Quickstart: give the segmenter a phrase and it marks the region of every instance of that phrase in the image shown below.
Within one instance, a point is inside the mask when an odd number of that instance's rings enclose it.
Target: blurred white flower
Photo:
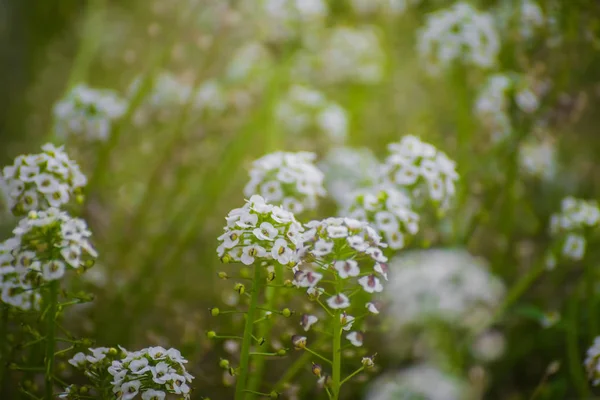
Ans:
[[[437,75],[448,68],[453,64],[458,62],[465,65],[470,65],[485,69],[493,68],[497,61],[497,57],[500,47],[500,43],[493,19],[489,14],[478,11],[469,4],[464,2],[458,2],[448,8],[433,12],[427,15],[426,25],[419,32],[417,48],[426,69],[431,75]]]
[[[54,121],[54,129],[57,135],[64,137],[71,135],[79,136],[87,140],[106,140],[110,134],[113,122],[123,116],[127,108],[127,102],[114,91],[93,89],[84,84],[76,85],[62,100],[55,104],[53,111]]]
[[[351,0],[350,3],[355,13],[363,15],[370,14],[377,12],[394,15],[402,14],[409,6],[414,6],[419,4],[422,0]]]
[[[348,131],[348,117],[346,112],[342,107],[326,98],[322,93],[304,86],[294,84],[280,101],[276,107],[275,113],[276,119],[283,128],[285,130],[295,135],[305,134],[310,132],[320,136],[325,135],[332,143],[343,143],[346,139]]]
[[[433,366],[422,363],[404,369],[397,372],[391,372],[380,377],[371,383],[364,400],[410,400],[414,399],[441,400],[462,400],[470,398],[468,383],[460,378],[445,372]]]
[[[600,336],[595,338],[593,343],[591,347],[587,350],[586,357],[584,364],[588,373],[588,378],[592,383],[594,387],[600,385]]]
[[[557,168],[557,161],[556,148],[553,141],[548,138],[539,139],[532,137],[522,142],[519,148],[519,164],[522,171],[528,175],[549,181],[555,177]]]
[[[504,353],[506,346],[506,341],[504,336],[501,332],[493,330],[489,330],[477,336],[477,337],[471,346],[471,352],[476,359],[483,362],[492,362],[498,360]]]
[[[390,334],[395,335],[410,326],[422,326],[430,321],[443,321],[458,327],[462,327],[476,331],[487,326],[504,296],[505,289],[501,280],[490,274],[485,263],[480,259],[474,257],[464,250],[456,249],[432,249],[406,252],[391,259],[389,264],[390,279],[383,292],[389,303],[385,313],[391,326]]]

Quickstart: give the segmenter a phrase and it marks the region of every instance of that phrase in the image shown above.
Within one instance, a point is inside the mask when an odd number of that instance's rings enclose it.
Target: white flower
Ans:
[[[328,298],[327,302],[328,306],[333,309],[342,309],[350,307],[350,303],[349,298],[345,295],[341,293]]]
[[[340,315],[341,325],[342,323],[342,328],[344,331],[348,331],[351,329],[355,319],[355,317],[348,315],[344,312]]]
[[[75,367],[80,367],[85,364],[86,360],[86,357],[84,353],[80,352],[76,354],[67,362]]]
[[[363,334],[360,332],[356,331],[352,331],[346,335],[346,339],[348,339],[353,346],[357,347],[361,347],[363,344]]]
[[[152,389],[148,389],[142,393],[142,400],[164,400],[166,395],[165,392]]]
[[[368,275],[370,276],[365,276],[359,279],[358,282],[363,288],[367,293],[371,293],[384,291],[383,290],[383,286],[378,278],[373,275]]]
[[[138,393],[141,386],[141,382],[138,380],[134,380],[136,381],[131,381],[123,383],[120,388],[122,395],[121,399],[125,400],[129,400],[134,398]]]
[[[59,260],[53,260],[42,265],[42,274],[43,278],[47,281],[59,279],[64,275],[66,268],[65,263]]]
[[[135,374],[141,374],[151,369],[148,367],[149,361],[145,358],[141,358],[139,359],[132,360],[129,366],[130,371],[134,373]]]
[[[304,314],[301,319],[300,325],[302,326],[305,331],[308,331],[311,327],[312,325],[318,321],[318,317],[314,316],[315,315]]]
[[[317,206],[318,198],[324,196],[325,192],[323,185],[323,174],[314,166],[315,154],[306,152],[291,153],[283,152],[275,152],[264,156],[253,162],[250,172],[250,180],[244,189],[244,195],[249,196],[261,193],[266,201],[278,203],[288,210],[297,213],[306,210],[313,210]],[[256,210],[260,213],[267,212],[262,210]]]
[[[324,256],[330,254],[333,248],[334,244],[333,242],[329,242],[325,240],[321,239],[319,239],[315,244],[313,249],[310,251],[316,256]]]
[[[367,302],[365,306],[370,313],[375,314],[379,314],[379,310],[375,304],[371,302]]]
[[[345,278],[358,276],[360,273],[360,269],[357,262],[354,260],[346,260],[344,261],[336,261],[334,265],[335,270],[337,271],[340,278],[345,279]]]
[[[565,241],[563,248],[563,255],[571,259],[576,260],[581,260],[584,256],[586,245],[586,239],[582,236],[574,234],[568,234]]]
[[[348,228],[344,226],[328,226],[327,228],[327,232],[330,238],[334,239],[339,238],[343,238],[348,236]]]
[[[284,265],[288,264],[292,260],[294,253],[292,249],[288,247],[288,242],[283,239],[277,239],[275,242],[271,251],[273,259],[277,260],[280,264]]]
[[[306,272],[302,271],[295,272],[294,283],[297,287],[305,287],[312,288],[316,286],[323,276],[322,274],[310,271]]]
[[[109,90],[101,90],[93,89],[83,84],[78,84],[62,100],[55,105],[53,112],[55,121],[54,130],[60,136],[77,135],[91,141],[108,139],[112,123],[123,116],[128,104],[114,92]]]
[[[262,222],[259,228],[254,229],[254,235],[260,240],[267,240],[272,241],[278,236],[279,232],[271,223],[267,222]],[[284,242],[285,245],[285,241]]]
[[[258,245],[250,245],[242,248],[242,255],[240,261],[246,265],[250,265],[254,263],[256,257],[260,258],[264,257],[267,253],[265,249]]]

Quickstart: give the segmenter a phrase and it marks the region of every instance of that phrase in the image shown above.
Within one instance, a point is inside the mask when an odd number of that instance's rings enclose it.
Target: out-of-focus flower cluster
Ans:
[[[325,185],[328,194],[337,204],[341,208],[347,207],[354,199],[356,190],[365,189],[375,186],[378,180],[380,166],[377,159],[370,149],[366,148],[336,147],[328,152],[324,158],[319,164],[319,168],[323,171],[325,178]]]
[[[37,210],[43,210],[50,207],[60,207],[66,204],[74,197],[79,194],[88,181],[81,172],[78,165],[67,156],[62,147],[56,147],[49,143],[42,147],[43,153],[17,156],[12,165],[4,167],[0,181],[0,188],[4,193],[11,211],[16,215],[23,215],[30,211]]]
[[[300,135],[309,132],[313,132],[318,136],[325,135],[331,142],[343,143],[346,139],[348,128],[348,118],[345,111],[342,107],[326,98],[322,93],[304,86],[298,85],[294,85],[289,90],[287,94],[280,102],[276,110],[276,118],[283,127],[293,135]]]
[[[89,242],[91,234],[84,220],[71,217],[66,213],[54,208],[50,208],[44,211],[37,212],[33,211],[25,218],[21,219],[18,225],[13,232],[14,236],[3,243],[0,249],[0,266],[3,280],[2,284],[2,300],[7,303],[20,308],[28,309],[32,307],[31,296],[36,296],[32,290],[41,282],[54,280],[62,278],[67,269],[90,268],[98,254]]]
[[[383,237],[387,245],[392,249],[397,250],[403,248],[406,243],[405,237],[416,235],[419,229],[419,215],[412,211],[410,199],[403,193],[391,187],[381,187],[359,191],[356,195],[354,201],[348,205],[343,214],[349,217],[368,223],[378,231]]]
[[[519,164],[522,171],[527,175],[548,181],[555,177],[558,166],[556,147],[554,143],[550,137],[538,138],[533,137],[526,140],[519,146]]]
[[[588,374],[588,378],[594,386],[600,385],[600,337],[596,337],[591,347],[587,350],[586,357],[584,364]]]
[[[298,250],[302,245],[302,238],[301,234],[304,230],[301,224],[297,222],[293,214],[277,206],[267,204],[261,196],[255,194],[243,207],[232,210],[226,218],[227,224],[225,231],[219,238],[220,243],[217,249],[218,256],[225,262],[241,262],[246,265],[251,265],[256,262],[269,261],[274,261],[284,265],[294,266],[298,261]]]
[[[101,90],[91,88],[84,84],[79,84],[70,91],[63,100],[59,101],[54,107],[55,131],[57,135],[65,137],[70,135],[81,136],[86,140],[106,140],[109,136],[113,123],[124,115],[127,108],[127,102],[118,96],[116,92],[105,89]]]
[[[297,214],[307,210],[312,210],[316,208],[318,198],[325,195],[323,185],[324,175],[314,164],[315,154],[307,152],[290,153],[286,152],[276,152],[267,155],[253,162],[250,172],[250,180],[244,189],[245,196],[249,197],[255,194],[260,194],[268,203],[279,204],[285,209]]]
[[[589,236],[592,230],[597,227],[600,220],[600,210],[596,201],[578,199],[571,197],[566,197],[561,203],[561,212],[551,215],[550,224],[550,234],[556,240],[548,255],[547,262],[548,268],[553,268],[561,259],[574,260],[580,260],[584,257],[586,249],[587,241],[586,237]]]
[[[500,46],[500,41],[495,27],[493,18],[487,13],[478,11],[469,4],[464,2],[458,2],[449,8],[433,12],[428,15],[426,23],[419,33],[417,48],[428,72],[433,75],[439,74],[456,63],[473,66],[484,69],[489,69],[495,65]]]
[[[401,400],[458,400],[470,398],[468,383],[459,377],[455,376],[432,365],[421,363],[399,371],[390,373],[382,376],[370,384],[365,400],[386,400],[390,399]]]
[[[407,135],[398,143],[388,144],[390,155],[386,158],[382,168],[381,180],[385,184],[407,193],[413,202],[414,208],[419,209],[429,200],[442,211],[448,208],[455,193],[455,183],[459,178],[454,162],[443,153],[430,144],[423,142],[415,136]]]
[[[391,276],[389,284],[384,294],[388,305],[386,311],[391,335],[395,335],[404,329],[413,326],[425,326],[428,322],[442,321],[457,327],[461,327],[477,332],[488,325],[503,298],[505,289],[501,280],[490,274],[485,264],[465,251],[455,249],[410,250],[392,259],[389,266]]]

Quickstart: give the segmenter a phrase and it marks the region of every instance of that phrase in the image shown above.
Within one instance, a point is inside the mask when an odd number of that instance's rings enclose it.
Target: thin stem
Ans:
[[[9,349],[8,342],[6,338],[8,330],[8,324],[9,310],[8,305],[3,303],[1,306],[1,311],[2,315],[0,321],[0,386],[0,397],[3,395],[4,391],[6,375],[7,375],[7,368],[9,360],[8,353],[9,355]]]
[[[236,383],[235,400],[243,400],[245,397],[245,389],[247,382],[250,353],[250,349],[252,342],[252,332],[254,325],[254,320],[256,316],[260,289],[261,289],[262,279],[261,275],[262,267],[255,265],[254,268],[254,283],[248,311],[244,332],[240,358],[239,375]]]
[[[349,375],[343,380],[341,381],[340,386],[341,386],[352,378],[356,375],[363,371],[364,370],[364,366],[361,366],[361,367]]]
[[[577,327],[578,323],[578,307],[579,295],[574,293],[569,301],[568,308],[569,315],[568,320],[568,327],[566,330],[566,346],[569,369],[572,376],[572,379],[580,398],[589,398],[590,393],[583,369],[581,364],[580,355],[580,351],[578,343],[578,331]]]
[[[332,399],[336,400],[339,398],[341,382],[341,333],[342,329],[340,316],[338,311],[333,318],[332,330],[333,336],[333,352],[332,375]]]
[[[312,350],[307,347],[304,347],[304,350],[317,357],[324,361],[325,361],[331,365],[333,364],[333,362],[327,358]]]
[[[255,361],[253,373],[249,380],[248,388],[253,391],[257,391],[260,386],[264,372],[266,358],[260,358]],[[276,301],[279,296],[279,287],[269,285],[265,290],[265,294],[266,304],[261,309],[270,311],[276,307]],[[258,328],[258,336],[263,338],[268,336],[272,328],[273,322],[269,321]],[[275,263],[275,281],[277,285],[283,284],[283,268],[279,263]]]
[[[597,302],[596,297],[596,287],[595,270],[596,266],[589,261],[585,267],[586,295],[587,300],[588,298],[589,318],[590,323],[589,328],[592,341],[598,334]]]
[[[47,339],[46,343],[45,364],[45,400],[53,400],[53,375],[55,356],[55,343],[56,321],[59,287],[59,281],[55,280],[50,283],[48,297],[48,302],[49,308],[46,317],[46,335]]]

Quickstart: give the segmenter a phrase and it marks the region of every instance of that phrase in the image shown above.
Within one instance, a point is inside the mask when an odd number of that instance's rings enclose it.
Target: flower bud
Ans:
[[[296,350],[300,350],[305,348],[307,343],[307,338],[303,336],[297,335],[293,335],[291,339],[293,345]]]
[[[284,349],[281,349],[277,351],[277,355],[282,357],[286,355],[287,353],[288,352]]]
[[[271,271],[270,271],[267,276],[267,282],[272,282],[275,278],[276,277],[275,272]]]
[[[280,395],[275,391],[271,391],[269,394],[269,398],[272,399],[278,399]]]
[[[288,308],[284,308],[281,313],[283,316],[287,318],[291,316],[292,315],[292,311]]]
[[[228,369],[230,368],[230,364],[228,360],[226,359],[221,359],[219,363],[219,367],[224,369]]]
[[[321,377],[322,369],[321,365],[313,362],[312,365],[312,373],[316,376],[320,378]]]
[[[286,279],[288,280],[285,280],[283,285],[286,287],[293,287],[293,284],[291,280],[290,279]]]
[[[214,339],[217,335],[215,331],[208,331],[207,334],[207,338],[210,339]]]
[[[374,359],[376,355],[375,353],[373,356],[369,357],[363,357],[361,361],[362,365],[366,368],[371,368],[375,365],[374,360]]]
[[[221,279],[225,280],[229,278],[228,274],[226,272],[222,271],[221,271],[219,272],[218,273],[218,277]]]
[[[215,317],[219,315],[220,313],[220,312],[219,308],[215,307],[209,309],[212,316]]]
[[[115,348],[113,348],[111,347],[108,352],[108,354],[114,356],[118,355],[118,350]]]
[[[245,287],[244,285],[240,283],[236,283],[233,289],[241,295],[243,295],[245,292]]]

